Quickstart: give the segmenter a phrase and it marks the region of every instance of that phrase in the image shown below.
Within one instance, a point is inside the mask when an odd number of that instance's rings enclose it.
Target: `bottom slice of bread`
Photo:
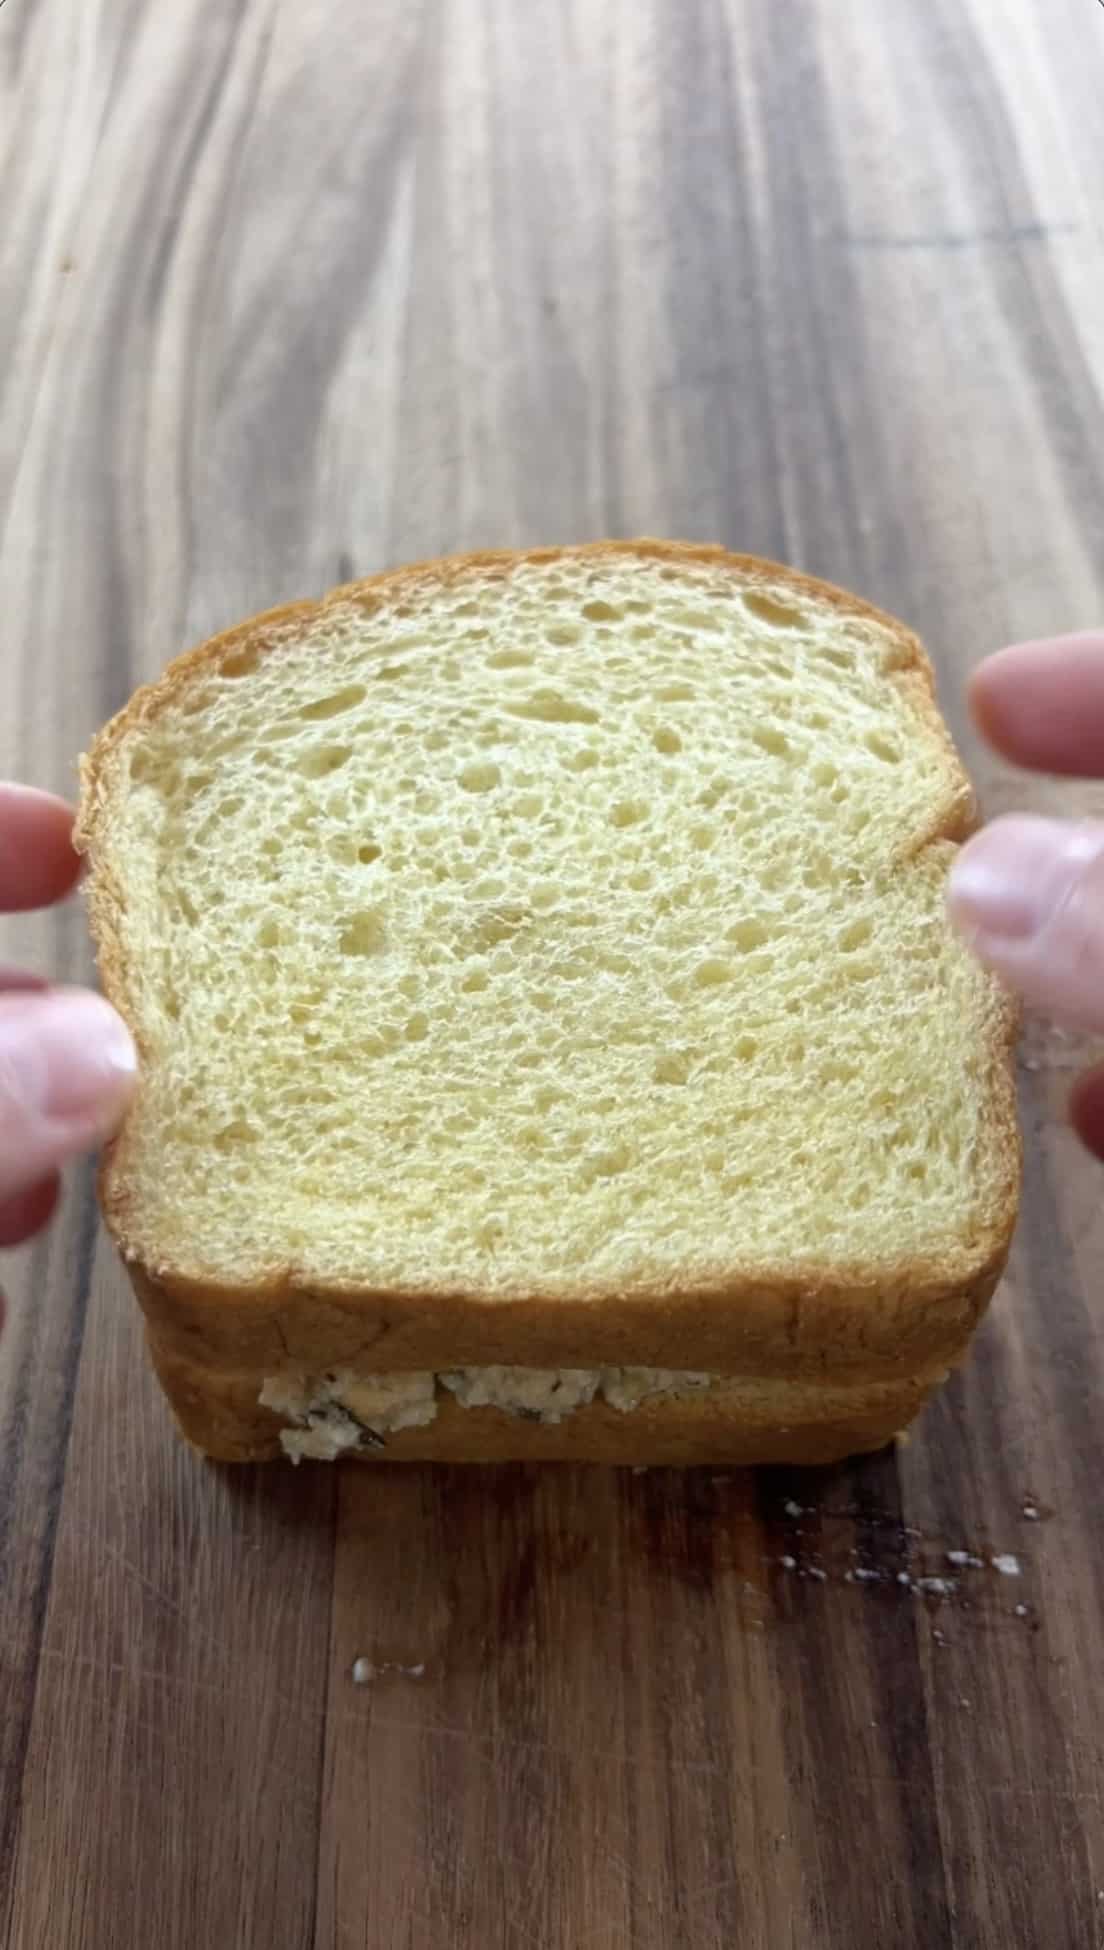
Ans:
[[[580,1370],[470,1369],[447,1374],[372,1374],[347,1370],[312,1377],[299,1371],[272,1376],[214,1372],[153,1345],[154,1364],[186,1438],[209,1457],[223,1461],[263,1461],[279,1457],[376,1461],[567,1461],[615,1464],[826,1464],[886,1446],[906,1427],[947,1372],[944,1366],[903,1378],[845,1383],[760,1376],[742,1377],[647,1369]]]

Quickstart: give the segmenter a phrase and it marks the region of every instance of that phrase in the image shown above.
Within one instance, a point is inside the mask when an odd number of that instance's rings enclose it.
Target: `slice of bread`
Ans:
[[[267,1455],[297,1423],[279,1394],[330,1377],[425,1376],[439,1413],[383,1439],[396,1454],[824,1458],[884,1441],[964,1348],[1002,1267],[1015,1215],[1020,1157],[1011,1069],[1013,1008],[950,935],[941,904],[949,859],[973,822],[973,798],[936,708],[925,654],[904,627],[852,597],[775,565],[697,547],[617,543],[424,564],[258,617],[182,658],[105,729],[85,763],[79,831],[105,988],[136,1033],[143,1088],[102,1174],[103,1207],[147,1315],[158,1370],[191,1438],[213,1455]],[[599,1392],[553,1426],[483,1395],[466,1405],[441,1377],[497,1369],[698,1371],[711,1385],[619,1411]],[[355,1453],[381,1454],[370,1427]]]
[[[824,1376],[687,1376],[662,1375],[676,1385],[618,1391],[600,1386],[568,1391],[562,1412],[542,1413],[530,1407],[532,1371],[495,1368],[467,1371],[492,1377],[521,1373],[524,1386],[495,1400],[493,1387],[466,1396],[433,1375],[399,1376],[400,1384],[417,1383],[417,1411],[407,1415],[388,1413],[380,1397],[380,1378],[340,1371],[306,1382],[205,1368],[154,1343],[154,1364],[184,1432],[197,1448],[222,1460],[333,1459],[345,1456],[380,1460],[583,1461],[618,1464],[773,1463],[815,1465],[885,1446],[910,1421],[947,1370],[939,1365],[905,1377],[850,1380]]]

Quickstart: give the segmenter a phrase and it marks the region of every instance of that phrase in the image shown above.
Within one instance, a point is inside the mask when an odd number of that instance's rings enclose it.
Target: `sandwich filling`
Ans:
[[[259,1398],[261,1405],[284,1417],[288,1424],[280,1433],[283,1450],[295,1463],[305,1458],[329,1460],[356,1448],[383,1446],[388,1434],[429,1425],[436,1419],[442,1390],[447,1390],[463,1408],[492,1407],[512,1416],[555,1425],[598,1398],[621,1413],[629,1413],[648,1400],[685,1397],[709,1389],[718,1378],[703,1372],[636,1367],[547,1370],[505,1366],[484,1366],[447,1371],[360,1375],[346,1370],[321,1375],[279,1375],[266,1379]]]

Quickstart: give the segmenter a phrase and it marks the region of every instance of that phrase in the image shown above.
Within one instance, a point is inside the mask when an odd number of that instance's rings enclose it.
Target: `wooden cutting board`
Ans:
[[[926,638],[988,805],[1104,807],[1100,789],[1070,795],[996,771],[967,733],[962,682],[985,649],[1015,637],[1104,621],[1103,8],[1091,0],[513,0],[7,1],[0,9],[0,758],[4,772],[67,791],[92,729],[181,646],[255,609],[397,560],[459,548],[647,531],[714,540],[797,562],[902,613]],[[5,1270],[11,1308],[0,1355],[0,1941],[17,1950],[735,1950],[1011,1950],[1104,1944],[1104,1203],[1101,1178],[1062,1127],[1063,1094],[1084,1050],[1033,1025],[1023,1055],[1026,1197],[1011,1273],[971,1360],[906,1447],[832,1473],[210,1469],[179,1447],[144,1363],[135,1313],[79,1173],[54,1231]],[[78,908],[6,930],[5,947],[70,980],[90,972]]]

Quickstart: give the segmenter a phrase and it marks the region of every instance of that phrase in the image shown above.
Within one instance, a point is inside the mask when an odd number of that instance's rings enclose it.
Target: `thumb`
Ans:
[[[999,819],[972,839],[960,852],[950,877],[949,906],[952,919],[980,959],[1029,1002],[1066,1025],[1093,1032],[1104,1031],[1104,822],[1073,823],[1020,815]]]
[[[0,1200],[10,1199],[39,1182],[72,1155],[93,1147],[111,1132],[121,1116],[136,1076],[136,1056],[129,1034],[114,1010],[101,997],[81,990],[55,990],[42,993],[0,994]]]

